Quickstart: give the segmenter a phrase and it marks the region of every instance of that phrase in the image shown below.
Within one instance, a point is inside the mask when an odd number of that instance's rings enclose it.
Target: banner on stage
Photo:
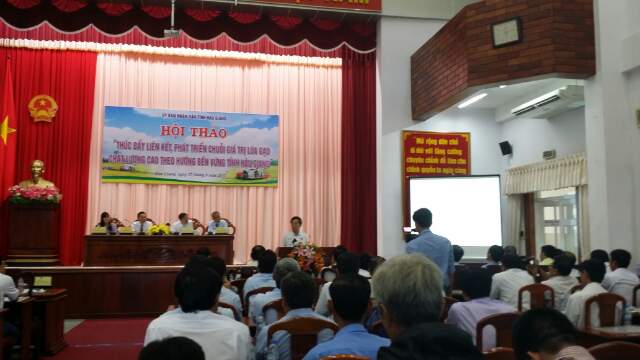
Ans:
[[[239,186],[277,186],[279,158],[279,115],[182,111],[127,107],[105,106],[103,137],[102,181],[110,183],[130,183]]]
[[[403,178],[406,182],[409,177],[416,176],[465,176],[470,175],[470,133],[447,133],[412,131],[403,131]]]

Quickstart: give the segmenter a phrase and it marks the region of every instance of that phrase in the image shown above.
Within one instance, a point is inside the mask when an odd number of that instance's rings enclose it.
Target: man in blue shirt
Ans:
[[[330,292],[332,299],[329,304],[334,319],[340,329],[332,340],[316,345],[302,360],[318,360],[328,356],[337,355],[349,355],[364,356],[370,359],[375,360],[379,349],[390,345],[390,340],[368,333],[362,323],[367,309],[371,291],[369,281],[363,277],[355,274],[349,274],[338,277],[330,286]]]
[[[450,280],[455,270],[453,251],[449,240],[441,236],[435,234],[430,231],[432,223],[432,213],[427,208],[421,208],[414,212],[413,217],[416,229],[419,233],[418,237],[412,240],[407,244],[406,249],[407,253],[418,253],[425,256],[435,263],[442,273],[443,279],[443,284],[446,290],[449,286]]]
[[[270,250],[266,250],[260,257],[258,261],[258,272],[247,279],[243,289],[243,296],[246,302],[247,300],[247,295],[253,290],[263,287],[271,287],[273,288],[277,285],[273,279],[273,273],[277,260],[276,254]]]

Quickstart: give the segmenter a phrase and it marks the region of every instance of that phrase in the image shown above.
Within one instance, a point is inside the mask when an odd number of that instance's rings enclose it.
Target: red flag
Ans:
[[[15,176],[16,162],[16,126],[17,122],[14,99],[12,77],[11,72],[10,61],[7,60],[3,91],[2,92],[3,101],[0,110],[0,201],[4,200],[8,195],[8,188],[13,185]]]

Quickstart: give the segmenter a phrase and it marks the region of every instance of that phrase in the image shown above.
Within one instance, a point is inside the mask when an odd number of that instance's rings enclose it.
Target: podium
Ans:
[[[59,264],[59,204],[53,203],[32,203],[30,204],[9,204],[9,238],[7,262],[12,266],[50,266]]]

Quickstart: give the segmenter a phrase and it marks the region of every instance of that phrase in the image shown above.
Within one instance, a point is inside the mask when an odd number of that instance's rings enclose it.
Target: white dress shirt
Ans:
[[[188,226],[191,225],[191,229],[193,230],[193,222],[192,220],[188,220],[187,224],[182,224],[180,220],[177,220],[172,224],[170,228],[170,232],[173,234],[178,233],[182,233],[183,228]]]
[[[227,228],[228,226],[227,222],[225,220],[221,220],[217,221],[211,220],[208,224],[207,232],[214,234],[216,234],[216,229],[219,228]]]
[[[164,339],[170,337],[182,336],[192,339],[202,347],[206,360],[245,360],[249,358],[251,342],[248,326],[229,318],[209,311],[200,311],[193,313],[185,313],[179,308],[165,313],[151,322],[146,331],[144,346],[153,341]]]
[[[561,312],[564,312],[566,308],[566,304],[571,293],[570,294],[571,289],[579,284],[578,280],[576,278],[569,276],[555,276],[541,283],[552,288],[554,292],[555,301],[554,308]]]
[[[149,232],[149,228],[153,225],[152,222],[147,220],[143,223],[140,223],[142,222],[135,220],[132,224],[132,231],[136,234],[143,232],[143,233],[147,233]]]
[[[246,295],[253,290],[263,287],[276,287],[276,284],[271,273],[256,273],[247,279],[244,286],[243,291],[243,295],[246,301]]]
[[[582,290],[576,292],[570,296],[567,302],[566,310],[565,314],[570,321],[579,329],[583,329],[585,325],[585,304],[588,299],[596,295],[608,292],[601,285],[600,283],[592,282],[585,286]],[[591,327],[599,327],[600,323],[599,318],[599,310],[597,305],[593,304],[591,308]]]
[[[333,282],[327,282],[322,286],[314,311],[320,315],[327,317],[331,315],[328,306],[328,302],[331,298],[329,288]]]
[[[370,279],[372,277],[369,271],[364,269],[359,269],[357,274],[368,279]]]
[[[235,292],[223,286],[220,293],[219,302],[221,302],[234,306],[237,312],[238,316],[242,316],[243,311],[242,310],[242,304],[240,296]]]
[[[301,231],[297,234],[292,233],[294,232],[289,232],[284,235],[282,240],[283,246],[287,247],[291,247],[302,244],[306,244],[305,245],[309,243],[309,237],[305,232]]]
[[[490,298],[500,300],[510,305],[515,308],[518,308],[518,291],[524,286],[529,285],[534,283],[534,278],[526,271],[521,269],[513,268],[496,274],[493,277],[490,295]],[[523,296],[523,309],[528,309],[529,305],[528,296],[526,292]]]
[[[19,291],[16,287],[13,278],[7,275],[0,273],[0,307],[4,306],[4,296],[8,297],[11,301],[15,301],[19,295]]]
[[[281,289],[275,287],[272,291],[262,294],[258,294],[251,298],[249,312],[249,316],[257,326],[259,328],[263,325],[270,325],[278,320],[277,316],[277,312],[270,311],[266,314],[263,314],[263,310],[264,306],[274,301],[282,299]]]
[[[624,297],[627,305],[629,306],[633,306],[633,290],[640,282],[640,280],[637,275],[625,268],[617,268],[617,269],[606,274],[601,284],[603,288],[610,292]]]

